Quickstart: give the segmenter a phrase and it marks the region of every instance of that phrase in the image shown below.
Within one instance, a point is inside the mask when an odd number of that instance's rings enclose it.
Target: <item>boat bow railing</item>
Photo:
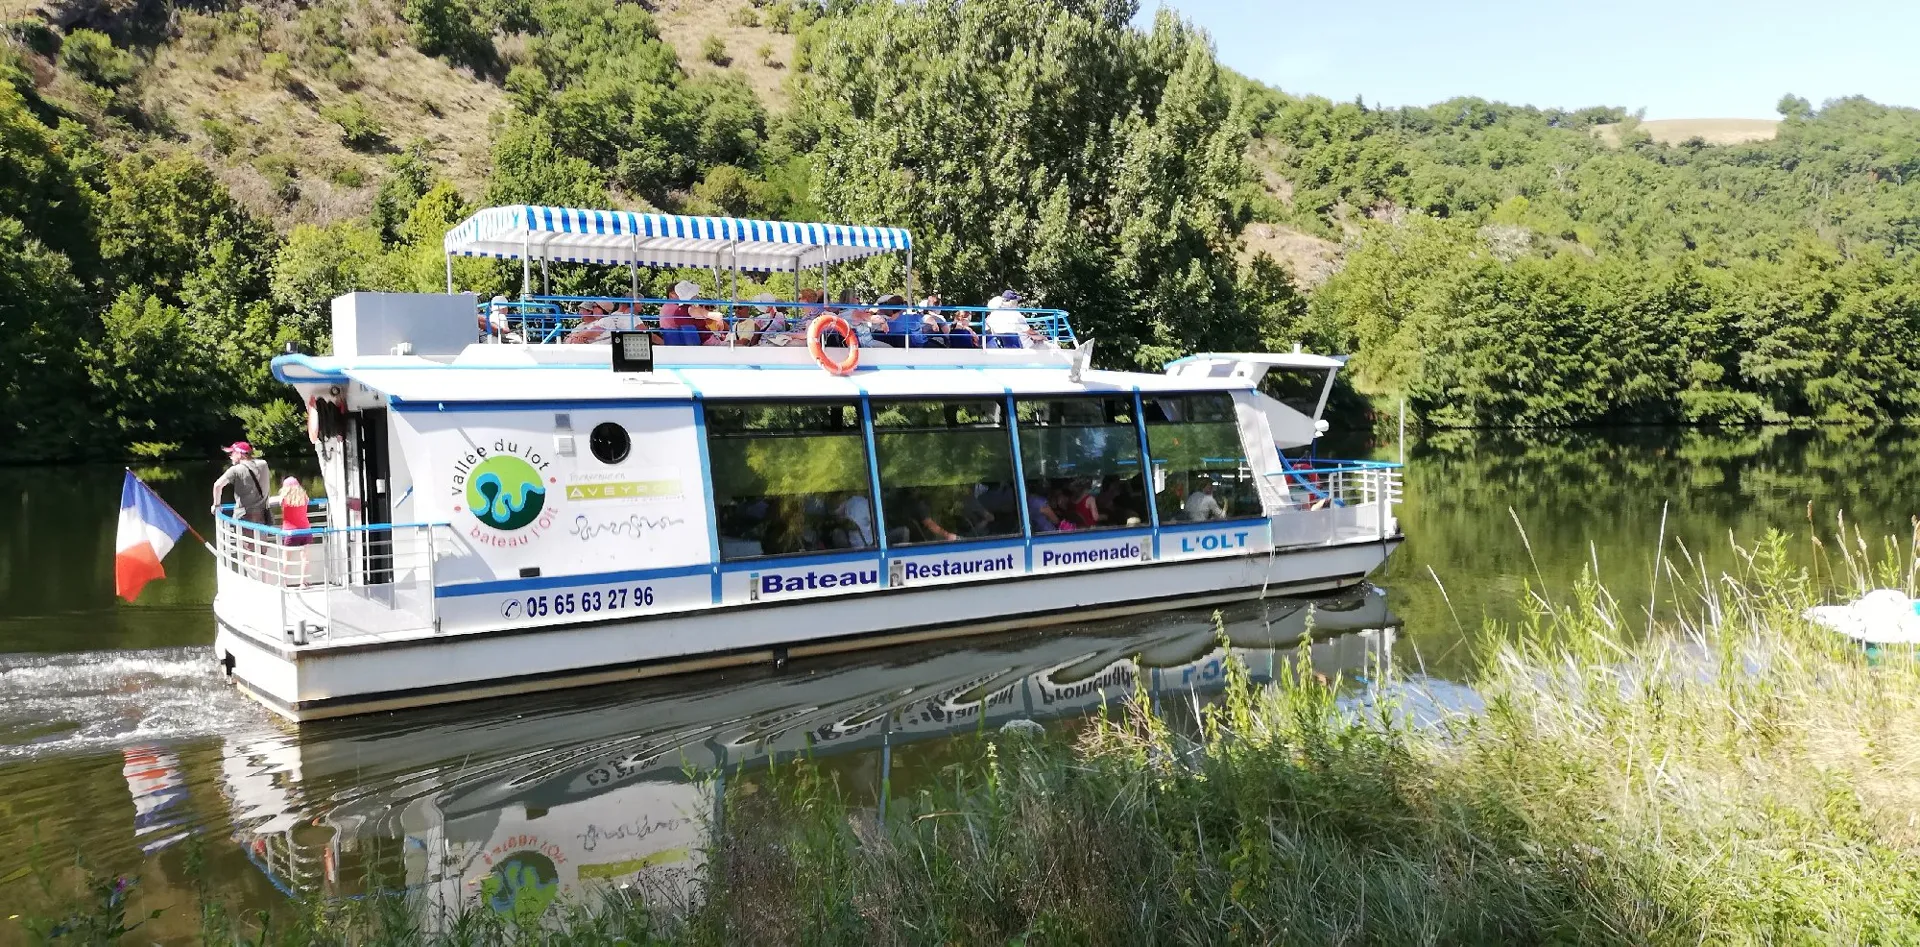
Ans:
[[[1283,512],[1275,517],[1274,540],[1276,546],[1312,544],[1374,538],[1385,539],[1399,535],[1395,509],[1403,499],[1403,465],[1389,462],[1311,458],[1296,459],[1280,456],[1284,469],[1266,474],[1281,496]]]
[[[308,508],[312,527],[295,529],[237,519],[231,504],[217,509],[215,517],[215,551],[220,571],[217,597],[233,601],[234,608],[222,610],[223,616],[247,623],[254,631],[299,645],[348,637],[428,631],[437,628],[433,597],[435,562],[446,540],[441,534],[447,523],[410,523],[336,526],[329,523],[326,502],[318,499]]]
[[[629,297],[536,295],[517,300],[497,300],[477,304],[477,327],[483,341],[519,344],[576,344],[608,341],[614,330],[641,330],[653,333],[658,344],[746,346],[764,344],[804,344],[807,324],[821,313],[832,312],[852,321],[855,313],[877,313],[904,331],[876,327],[862,335],[861,344],[898,348],[1075,348],[1078,343],[1067,312],[1060,309],[809,303],[805,302]],[[663,326],[658,308],[669,304],[712,309],[716,326]],[[1028,331],[988,333],[985,320],[995,313],[1019,313]],[[603,308],[606,312],[582,311]]]

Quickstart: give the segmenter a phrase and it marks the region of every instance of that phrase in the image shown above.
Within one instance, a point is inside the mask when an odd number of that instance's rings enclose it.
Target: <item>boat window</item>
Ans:
[[[589,448],[594,457],[605,464],[614,465],[623,462],[630,453],[631,442],[629,434],[623,426],[614,422],[602,422],[593,428],[589,436]]]
[[[1268,370],[1259,383],[1259,390],[1297,412],[1311,418],[1315,416],[1330,373],[1328,369],[1274,367]]]
[[[734,560],[769,555],[872,548],[876,547],[866,448],[857,405],[848,401],[774,404],[711,402],[705,406],[709,457],[722,560]]]
[[[1143,403],[1159,521],[1165,523],[1257,516],[1264,512],[1241,441],[1232,396],[1226,393],[1150,396]]]
[[[1021,530],[1011,444],[1003,403],[995,401],[873,401],[871,406],[883,509],[891,546],[1020,536]]]
[[[1025,500],[1033,533],[1143,525],[1148,521],[1141,475],[1140,450],[1132,397],[1071,396],[1067,397],[1019,399],[1016,404],[1020,453],[1025,481]]]

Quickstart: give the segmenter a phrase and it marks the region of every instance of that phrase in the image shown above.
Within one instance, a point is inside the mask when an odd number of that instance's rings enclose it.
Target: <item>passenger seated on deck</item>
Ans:
[[[885,294],[875,301],[876,324],[883,324],[876,332],[876,338],[892,347],[901,348],[918,348],[927,346],[926,338],[922,330],[923,314],[906,308],[906,300],[898,294]]]
[[[753,297],[752,302],[760,304],[745,310],[732,329],[732,338],[735,345],[756,345],[776,333],[785,331],[785,321],[777,309],[770,305],[775,300],[772,294],[763,292]]]
[[[484,337],[507,342],[518,342],[523,339],[519,333],[510,330],[511,304],[505,295],[494,295],[485,313],[481,318],[479,327]]]
[[[688,315],[700,328],[700,345],[723,346],[731,344],[731,340],[727,326],[727,320],[715,309],[698,303],[688,306]]]
[[[941,314],[933,309],[939,306],[939,297],[935,295],[923,298],[917,305],[921,308],[914,313],[920,340],[913,343],[917,346],[922,344],[934,347],[947,347],[950,324]]]
[[[665,343],[669,345],[699,345],[702,341],[700,334],[701,325],[691,316],[689,307],[680,301],[662,305],[660,320]],[[689,281],[681,281],[672,288],[670,297],[675,300],[697,299],[700,294],[700,286]]]
[[[951,348],[982,348],[982,338],[973,323],[973,313],[963,310],[952,312],[947,322],[947,345]],[[938,304],[939,297],[931,297]]]
[[[626,315],[615,314],[609,304],[591,301],[582,305],[579,311],[580,323],[564,337],[563,342],[569,344],[579,344],[601,341],[609,337],[612,330],[632,328],[631,306],[623,303],[620,308]]]
[[[1019,311],[1020,295],[1012,290],[1007,290],[987,301],[988,312],[984,325],[989,347],[998,348],[1022,348],[1030,345],[1032,331],[1024,314]]]

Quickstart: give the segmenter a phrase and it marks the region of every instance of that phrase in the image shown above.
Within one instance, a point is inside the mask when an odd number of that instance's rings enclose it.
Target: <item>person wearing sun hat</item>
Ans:
[[[989,300],[987,304],[989,311],[983,325],[991,347],[1024,347],[1028,346],[1031,329],[1023,313],[1019,311],[1021,295],[1009,289]]]
[[[699,330],[704,328],[703,322],[694,318],[689,306],[679,300],[699,299],[700,291],[698,284],[683,279],[674,286],[669,296],[677,301],[661,306],[660,326],[665,332],[668,344],[700,344]]]

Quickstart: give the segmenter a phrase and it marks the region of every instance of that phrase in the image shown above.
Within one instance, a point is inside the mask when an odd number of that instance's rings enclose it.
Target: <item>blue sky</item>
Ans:
[[[1859,94],[1890,104],[1920,106],[1920,0],[1824,0],[1796,3],[1760,0],[1627,0],[1574,3],[1549,0],[1301,2],[1297,0],[1169,0],[1169,5],[1210,32],[1225,65],[1292,93],[1309,93],[1347,100],[1362,94],[1369,104],[1428,104],[1461,94],[1550,108],[1613,105],[1646,109],[1648,118],[1773,118],[1779,97],[1791,91],[1818,104],[1828,98]],[[1142,0],[1142,23],[1149,22],[1160,0]]]

